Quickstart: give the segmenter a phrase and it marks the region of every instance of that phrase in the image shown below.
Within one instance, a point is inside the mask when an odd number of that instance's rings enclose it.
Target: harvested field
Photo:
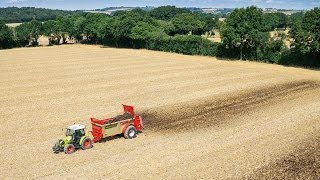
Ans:
[[[129,179],[133,178],[148,179],[192,179],[196,178],[213,179],[239,178],[260,179],[298,179],[319,178],[320,96],[320,71],[251,62],[235,61],[220,61],[210,57],[188,56],[153,51],[105,48],[97,46],[73,45],[49,47],[12,49],[0,51],[0,120],[1,124],[0,169],[0,179],[51,179],[66,178]],[[114,138],[102,143],[95,143],[93,149],[84,151],[80,150],[71,155],[55,154],[50,150],[55,141],[63,136],[62,128],[74,123],[86,124],[89,129],[89,117],[95,117],[100,119],[122,114],[121,103],[134,105],[137,111],[142,114],[146,129],[134,139]]]

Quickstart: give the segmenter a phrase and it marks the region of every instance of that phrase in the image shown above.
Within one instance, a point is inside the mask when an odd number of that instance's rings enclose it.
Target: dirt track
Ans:
[[[213,179],[236,178],[264,179],[277,178],[318,178],[320,170],[319,162],[320,112],[320,72],[295,68],[248,62],[219,61],[213,58],[187,56],[142,50],[113,49],[94,46],[71,45],[51,47],[18,49],[0,51],[0,106],[1,136],[0,179],[37,178],[57,179],[78,177],[83,178],[114,179],[119,178],[126,179],[139,177],[143,179],[157,179],[169,178],[189,179],[200,178]],[[102,143],[95,144],[93,149],[86,151],[77,151],[74,155],[54,154],[50,150],[55,140],[63,136],[61,129],[76,122],[89,126],[89,117],[103,118],[121,113],[121,103],[135,105],[144,118],[146,129],[133,140],[118,138]]]

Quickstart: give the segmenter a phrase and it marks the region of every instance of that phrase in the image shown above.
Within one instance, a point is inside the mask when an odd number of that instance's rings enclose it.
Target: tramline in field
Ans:
[[[142,130],[143,126],[142,117],[134,112],[134,106],[123,105],[124,114],[111,118],[104,119],[100,120],[95,118],[91,118],[92,129],[91,133],[93,137],[93,139],[86,135],[85,130],[85,126],[80,124],[75,124],[68,127],[67,126],[65,136],[63,139],[59,139],[52,148],[55,153],[63,152],[63,151],[67,154],[71,154],[75,152],[75,150],[80,148],[84,150],[89,149],[93,147],[93,142],[98,142],[102,139],[120,134],[123,134],[126,139],[131,139],[136,137],[138,132]]]

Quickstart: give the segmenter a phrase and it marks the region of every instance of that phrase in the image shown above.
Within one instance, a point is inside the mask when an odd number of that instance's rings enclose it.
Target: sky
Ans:
[[[153,6],[174,5],[178,7],[198,7],[229,8],[244,7],[254,5],[263,8],[269,7],[273,8],[288,9],[311,9],[315,7],[320,7],[320,0],[260,0],[196,0],[0,0],[0,7],[16,6],[17,7],[40,7],[54,9],[62,9],[73,10],[82,9],[80,10],[97,9],[107,7],[129,6],[136,7]]]

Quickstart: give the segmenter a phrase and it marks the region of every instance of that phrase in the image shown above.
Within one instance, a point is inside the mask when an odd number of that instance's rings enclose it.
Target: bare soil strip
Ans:
[[[222,97],[207,98],[202,100],[183,103],[170,106],[159,107],[155,109],[151,109],[142,113],[146,128],[151,129],[155,131],[174,132],[182,131],[199,128],[205,128],[209,126],[220,126],[224,124],[231,123],[227,120],[236,115],[246,114],[257,108],[262,108],[275,102],[276,101],[284,101],[289,95],[292,99],[295,96],[299,96],[299,93],[318,88],[320,88],[320,83],[315,81],[298,81],[294,82],[290,82],[276,85],[256,90],[250,90],[235,95],[227,94]]]

